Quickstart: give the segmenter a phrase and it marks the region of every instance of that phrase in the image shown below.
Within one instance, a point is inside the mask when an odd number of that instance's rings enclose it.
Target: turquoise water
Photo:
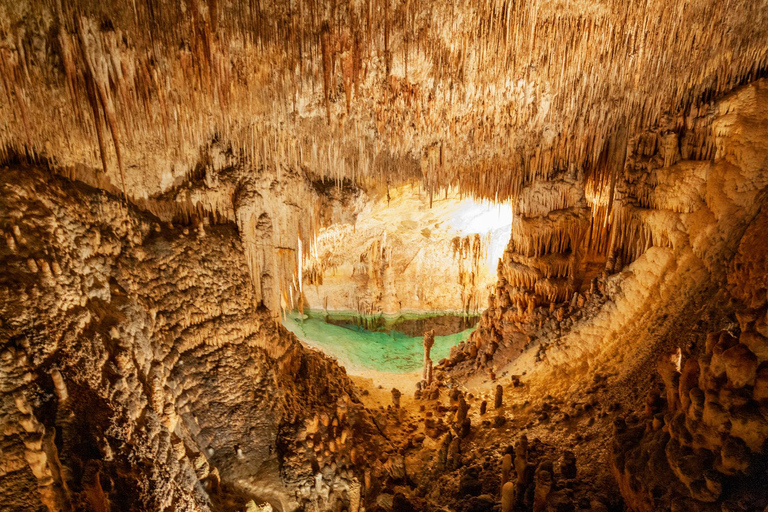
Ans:
[[[371,331],[364,328],[349,315],[349,323],[340,322],[338,316],[334,314],[333,323],[327,323],[324,314],[310,312],[303,316],[295,312],[288,315],[282,324],[298,337],[310,345],[320,349],[325,353],[335,358],[351,372],[369,370],[392,373],[405,373],[420,370],[423,364],[423,336],[410,336],[397,330],[397,322],[387,322],[386,326]],[[435,337],[435,343],[431,352],[432,360],[436,362],[449,355],[451,347],[467,339],[475,327],[470,327],[459,332]]]

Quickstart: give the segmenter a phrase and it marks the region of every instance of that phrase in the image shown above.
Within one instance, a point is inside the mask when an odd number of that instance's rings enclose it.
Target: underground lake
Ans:
[[[388,373],[408,373],[420,370],[423,366],[423,333],[431,329],[435,329],[435,343],[431,351],[433,360],[437,361],[448,356],[451,348],[468,338],[479,319],[479,315],[463,315],[439,313],[402,313],[396,316],[379,315],[361,316],[355,312],[338,312],[328,313],[324,311],[306,310],[304,314],[295,311],[287,314],[282,324],[305,343],[337,359],[351,374],[371,370]]]

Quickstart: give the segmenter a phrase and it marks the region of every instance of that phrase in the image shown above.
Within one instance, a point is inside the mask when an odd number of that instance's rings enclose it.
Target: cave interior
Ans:
[[[0,0],[0,511],[485,512],[768,512],[768,0],[760,0],[104,0]]]

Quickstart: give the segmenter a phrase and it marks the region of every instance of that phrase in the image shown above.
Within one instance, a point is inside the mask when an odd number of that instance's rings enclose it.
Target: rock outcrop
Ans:
[[[680,352],[664,355],[659,360],[658,368],[664,390],[651,390],[644,409],[638,415],[617,419],[611,464],[629,509],[636,511],[652,511],[670,507],[674,510],[709,511],[732,510],[764,510],[768,505],[768,416],[768,336],[768,296],[760,289],[765,270],[763,263],[768,252],[768,232],[764,228],[768,213],[764,209],[746,231],[728,277],[729,288],[742,306],[735,316],[737,320],[728,330],[710,333],[700,343],[700,354],[683,358]]]

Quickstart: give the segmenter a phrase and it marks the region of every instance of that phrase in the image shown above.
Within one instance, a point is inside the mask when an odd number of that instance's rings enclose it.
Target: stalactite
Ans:
[[[403,165],[379,165],[385,160],[407,162],[430,146],[440,147],[440,164],[418,163],[434,191],[458,183],[467,195],[496,199],[514,198],[527,185],[571,165],[593,171],[600,189],[611,182],[614,165],[603,165],[607,154],[616,155],[622,141],[661,123],[664,113],[678,112],[680,159],[706,159],[714,157],[714,140],[693,128],[711,100],[740,84],[764,75],[768,61],[758,4],[739,0],[727,10],[740,15],[731,20],[721,8],[702,11],[708,25],[729,27],[725,32],[678,31],[672,28],[701,22],[680,2],[651,1],[645,10],[633,10],[617,0],[609,1],[611,20],[571,7],[555,10],[529,2],[489,2],[470,7],[460,24],[449,7],[413,3],[396,7],[389,3],[362,2],[334,10],[310,0],[299,0],[284,11],[272,5],[222,7],[218,2],[192,3],[183,13],[176,3],[135,3],[103,6],[117,14],[103,30],[87,21],[88,53],[78,51],[68,32],[83,33],[82,17],[72,25],[73,8],[41,5],[33,13],[53,8],[61,63],[61,80],[55,79],[57,71],[13,33],[3,54],[4,88],[14,107],[2,112],[1,153],[28,153],[33,157],[54,152],[66,162],[92,164],[90,150],[98,141],[88,141],[100,116],[80,116],[81,105],[88,105],[87,75],[93,76],[96,104],[113,139],[118,171],[144,164],[150,141],[165,140],[163,155],[151,155],[158,161],[176,158],[182,166],[193,162],[196,150],[214,133],[235,142],[257,165],[282,160],[285,166],[306,168],[331,179],[352,178],[362,183],[388,172],[396,183],[411,174]],[[333,69],[339,58],[346,101],[345,130],[312,128],[311,120],[318,105],[330,123],[337,75]],[[74,109],[66,113],[49,108],[61,83]],[[102,8],[89,1],[79,4],[77,15],[93,19]],[[735,30],[736,18],[755,30]],[[102,167],[109,163],[104,151],[96,150]],[[677,157],[668,151],[662,163],[667,165]],[[638,44],[638,26],[649,36]],[[312,93],[322,87],[322,101],[316,102]],[[149,28],[146,34],[134,32],[142,23]],[[407,78],[396,68],[407,63]],[[653,144],[672,144],[671,138]],[[572,205],[564,199],[559,209]],[[558,126],[555,136],[547,128]],[[269,61],[270,72],[260,65]],[[432,86],[419,82],[425,76]],[[19,19],[8,26],[24,25]]]
[[[326,111],[327,122],[330,124],[331,120],[330,101],[330,97],[332,84],[332,52],[330,38],[330,29],[327,23],[322,28],[320,36],[322,49],[321,48],[322,58],[323,86],[325,107]]]

